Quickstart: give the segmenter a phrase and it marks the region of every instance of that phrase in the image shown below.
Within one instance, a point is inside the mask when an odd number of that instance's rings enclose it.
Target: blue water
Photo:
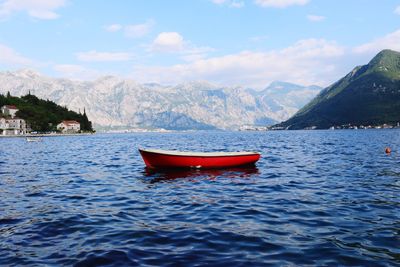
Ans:
[[[136,266],[186,266],[339,265],[362,266],[400,266],[400,130],[344,130],[340,131],[217,132],[173,133],[146,133],[43,138],[43,142],[30,142],[17,138],[0,138],[0,265],[12,266],[17,265]],[[259,150],[263,156],[255,168],[160,173],[147,171],[136,149],[140,147],[208,151]],[[390,146],[393,152],[388,156],[384,153],[385,146]]]

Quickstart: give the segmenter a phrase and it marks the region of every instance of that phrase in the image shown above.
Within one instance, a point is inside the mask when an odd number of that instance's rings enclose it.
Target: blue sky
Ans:
[[[158,82],[164,84],[173,84],[196,80],[206,80],[217,84],[230,86],[237,85],[261,89],[274,80],[279,80],[307,85],[314,84],[326,86],[340,78],[357,65],[365,64],[380,50],[388,48],[400,51],[400,1],[390,0],[373,1],[361,0],[336,1],[332,0],[153,0],[132,1],[119,0],[0,0],[0,71],[28,68],[49,76],[84,80],[91,80],[103,75],[116,75],[142,82]]]

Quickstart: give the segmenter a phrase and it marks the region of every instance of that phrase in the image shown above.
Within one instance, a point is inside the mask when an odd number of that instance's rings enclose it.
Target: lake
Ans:
[[[336,130],[330,131],[210,132],[106,134],[97,134],[92,136],[44,137],[42,142],[27,142],[22,138],[0,138],[0,265],[17,265],[136,266],[191,266],[336,265],[391,266],[400,264],[400,130]],[[225,151],[256,150],[262,152],[262,157],[254,168],[176,172],[153,172],[144,168],[137,147],[205,151]],[[386,146],[391,147],[392,153],[388,155],[384,152]]]

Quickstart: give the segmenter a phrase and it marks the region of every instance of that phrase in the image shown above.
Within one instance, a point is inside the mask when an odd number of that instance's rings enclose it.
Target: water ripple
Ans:
[[[12,146],[22,148],[0,160],[0,265],[11,266],[15,265],[34,266],[45,265],[106,266],[175,266],[179,265],[202,266],[318,265],[389,266],[400,265],[399,237],[400,233],[400,175],[399,156],[395,151],[389,156],[382,151],[386,145],[395,148],[400,146],[399,130],[366,131],[223,132],[165,133],[147,133],[48,138],[37,144],[28,143],[23,139],[0,139],[0,156],[4,147]],[[259,150],[263,156],[255,168],[198,171],[156,172],[145,168],[137,151],[138,147],[207,151],[240,150]]]

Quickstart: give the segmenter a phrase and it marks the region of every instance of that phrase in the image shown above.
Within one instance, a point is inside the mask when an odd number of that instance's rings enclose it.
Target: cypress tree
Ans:
[[[93,131],[91,123],[88,119],[88,118],[84,107],[84,111],[82,117],[82,130],[87,131]]]

